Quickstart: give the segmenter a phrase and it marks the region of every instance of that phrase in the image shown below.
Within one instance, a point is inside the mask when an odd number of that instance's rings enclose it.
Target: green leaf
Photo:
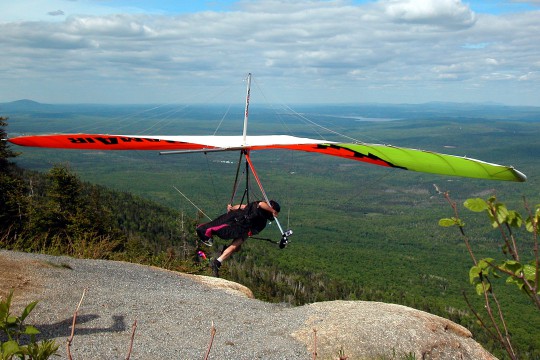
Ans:
[[[486,275],[489,273],[490,264],[492,264],[496,261],[492,258],[483,258],[485,259],[481,259],[478,263],[478,268],[479,266],[481,270],[482,268],[482,272],[485,276]]]
[[[480,267],[476,266],[473,266],[469,271],[469,275],[470,283],[473,285],[477,277],[478,278],[479,278],[481,271]]]
[[[475,285],[475,288],[478,295],[481,295],[485,292],[483,291],[488,292],[490,288],[490,287],[489,283],[484,283],[480,282]]]
[[[10,292],[7,297],[6,300],[0,301],[0,319],[4,319],[3,320],[7,319],[7,318],[9,314],[9,310],[11,305],[11,301],[13,296],[13,289],[11,289]]]
[[[37,305],[38,301],[34,301],[26,306],[22,313],[20,318],[22,323],[25,319],[35,307]]]
[[[45,340],[39,343],[31,343],[26,347],[26,352],[30,359],[36,359],[34,360],[45,359],[50,359],[53,355],[57,355],[57,351],[59,347],[54,340]]]
[[[509,212],[507,208],[504,204],[502,204],[498,203],[500,204],[495,204],[495,214],[497,219],[499,223],[505,223],[508,217]]]
[[[18,320],[19,320],[17,317],[9,315],[7,318],[6,322],[7,326],[10,326],[18,324]]]
[[[487,202],[490,204],[493,204],[496,200],[496,196],[492,195],[494,196],[491,196],[489,197]]]
[[[516,275],[520,275],[521,272],[523,267],[522,264],[514,260],[507,260],[502,264],[500,265],[501,269],[507,270],[508,271]]]
[[[5,302],[0,302],[0,319],[4,320],[7,316],[9,310]]]
[[[468,209],[474,212],[481,212],[487,210],[488,208],[487,202],[480,198],[470,198],[472,199],[468,199],[464,202],[464,206]]]
[[[534,224],[531,218],[529,216],[525,222],[525,227],[528,232],[534,232]]]
[[[450,227],[456,225],[456,222],[454,218],[444,218],[439,220],[439,226],[444,227]]]
[[[1,349],[3,354],[6,355],[13,355],[19,353],[21,350],[18,343],[14,340],[10,340],[3,343],[2,342]]]
[[[523,280],[515,277],[509,276],[506,281],[506,283],[510,284],[514,284],[522,291],[525,284]]]
[[[507,220],[506,220],[509,225],[518,228],[522,226],[523,222],[523,220],[520,214],[517,212],[513,210],[512,210],[508,212]]]
[[[527,264],[523,266],[523,272],[524,276],[527,281],[534,281],[536,277],[536,267],[532,265]]]
[[[40,331],[35,327],[31,325],[27,325],[25,328],[24,334],[29,335],[36,335],[40,334]]]
[[[536,208],[536,209],[535,213],[531,216],[528,217],[526,221],[526,230],[530,232],[534,232],[534,226],[532,225],[536,224],[537,228],[536,230],[538,231],[538,224],[540,221],[540,208]],[[540,205],[536,205],[539,206],[540,206]]]

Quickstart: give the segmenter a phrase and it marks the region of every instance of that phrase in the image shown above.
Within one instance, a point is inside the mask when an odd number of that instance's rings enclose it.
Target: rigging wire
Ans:
[[[194,206],[199,212],[211,221],[212,219],[202,210],[196,205],[183,193],[175,186],[173,184],[173,188],[179,193],[188,201],[190,202],[190,204]]]
[[[365,142],[335,130],[316,122],[309,118],[304,114],[302,114],[293,109],[289,105],[281,103],[280,107],[287,113],[289,113],[295,116],[317,133],[318,136],[322,139],[326,139],[322,132],[325,131],[329,133],[352,141],[353,142],[361,144]],[[362,188],[358,188],[351,190],[352,194],[342,201],[342,204],[350,204],[362,194],[363,190]],[[383,174],[364,183],[367,184],[372,184],[380,182],[383,179],[393,175],[389,172],[384,172]],[[285,122],[282,116],[276,112],[276,115],[284,127],[286,128],[290,135],[295,135],[291,129]],[[261,89],[258,82],[256,80],[255,82],[257,89],[261,93],[263,98],[269,103],[265,93]],[[291,150],[290,154],[291,160],[287,163],[292,164],[294,161],[295,152]],[[290,208],[293,204],[289,204],[288,223],[290,220]],[[291,187],[287,187],[287,191],[291,191]],[[291,226],[289,223],[287,227]]]
[[[320,130],[323,130],[332,134],[351,141],[358,144],[363,144],[366,142],[350,136],[338,131],[334,130],[315,121],[309,118],[304,114],[300,113],[292,108],[287,104],[280,101],[274,100],[273,104],[277,104],[285,113],[295,117],[301,121],[316,133],[319,138],[324,140],[328,140]],[[293,131],[283,118],[283,116],[277,112],[276,108],[265,94],[255,76],[253,79],[257,89],[260,93],[265,101],[276,111],[275,114],[289,135],[295,135]],[[364,135],[362,136],[366,136],[379,143],[384,143],[384,141],[375,137]],[[334,115],[329,115],[319,114],[328,117],[334,117]],[[343,129],[343,131],[347,132],[351,131],[348,129]],[[334,128],[337,124],[330,123]]]
[[[309,126],[317,135],[320,139],[327,140],[327,139],[320,130],[323,130],[334,135],[336,135],[342,138],[347,139],[355,143],[363,144],[364,142],[358,139],[332,129],[326,126],[324,126],[312,120],[305,115],[298,112],[286,104],[281,102],[275,101],[274,104],[279,104],[278,106],[282,108],[285,112],[294,116],[305,124]],[[280,121],[282,125],[287,131],[288,135],[295,135],[291,128],[290,128],[281,115],[276,112],[275,114]],[[263,98],[268,104],[273,104],[269,100],[256,78],[254,78],[254,82],[258,91],[259,91]],[[271,105],[274,109],[275,111],[275,106]],[[345,132],[349,130],[344,129]]]
[[[208,155],[209,154],[205,153],[204,154],[206,160],[207,170],[207,174],[208,172],[207,178],[210,178],[210,180],[214,196],[215,201],[217,202],[218,200],[217,192],[216,191],[216,187],[214,182],[214,178],[211,171]]]
[[[148,127],[139,131],[138,134],[145,134],[149,133],[151,129],[158,128],[163,128],[173,122],[175,120],[171,118],[188,107],[190,105],[182,105],[179,110],[175,108],[168,111],[163,114],[168,114],[160,120]],[[157,118],[157,115],[153,116]]]
[[[119,130],[128,126],[133,125],[133,123],[128,124],[118,127],[119,122],[131,121],[133,117],[147,113],[166,106],[167,105],[163,104],[149,108],[127,114],[117,116],[112,118],[108,117],[105,119],[95,120],[90,124],[79,124],[70,128],[64,130],[62,131],[67,133],[78,132],[107,132],[108,130],[104,131],[103,124],[109,125],[112,123],[117,124],[113,131]]]
[[[271,103],[260,85],[257,79],[254,76],[253,80],[254,84],[255,84],[256,88],[262,96],[264,100],[265,100],[267,104],[270,104],[270,107],[275,111],[275,109],[273,105],[271,105]],[[283,119],[280,115],[280,114],[276,112],[274,113],[276,117],[277,117],[284,128],[289,135],[293,135],[293,131]]]
[[[225,113],[222,117],[218,125],[213,134],[213,136],[215,136],[222,124],[224,120],[227,116],[230,110],[231,106],[231,104],[229,104],[227,109]]]
[[[287,105],[285,105],[286,109],[287,109],[303,120],[326,131],[335,135],[337,135],[347,139],[351,140],[356,143],[361,143],[361,141],[357,139],[347,135],[338,132],[327,127],[321,125],[311,120],[305,116],[297,112]]]
[[[230,92],[232,85],[229,86],[224,88],[222,88],[217,92],[210,96],[207,102],[210,103],[217,98],[219,98],[224,94]],[[214,135],[216,135],[224,120],[227,116],[231,108],[231,104],[229,104],[227,109],[222,117],[215,130],[213,134]],[[182,105],[181,110],[191,107],[191,105]],[[144,131],[148,131],[155,127],[158,124],[155,124]],[[175,111],[171,113],[169,117],[175,114],[180,111]],[[171,121],[168,122],[163,125],[167,125],[168,125],[173,122]],[[196,100],[200,98],[200,96],[195,96]]]
[[[76,125],[61,130],[62,133],[87,132],[110,133],[117,133],[121,130],[125,129],[129,129],[132,134],[142,135],[161,131],[178,119],[177,114],[189,112],[192,107],[199,101],[202,95],[206,95],[209,101],[220,97],[224,94],[230,92],[232,85],[225,87],[221,87],[214,94],[210,94],[205,90],[193,93],[181,104],[171,102],[155,105],[148,105],[148,107],[139,109],[145,105],[125,105],[129,112],[117,116],[101,118],[92,117],[92,121],[77,121]]]

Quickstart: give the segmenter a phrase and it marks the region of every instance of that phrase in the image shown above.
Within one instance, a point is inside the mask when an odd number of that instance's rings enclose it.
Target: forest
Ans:
[[[436,144],[474,152],[475,157],[499,163],[511,163],[529,176],[529,182],[523,185],[445,179],[400,171],[391,173],[333,159],[322,159],[306,154],[288,154],[277,151],[257,155],[256,162],[265,164],[262,175],[287,210],[283,211],[282,222],[295,230],[290,245],[282,251],[272,244],[253,239],[223,267],[222,276],[250,287],[259,299],[296,305],[318,301],[345,299],[392,302],[414,307],[451,319],[469,328],[476,339],[497,356],[504,358],[502,350],[480,327],[464,302],[461,291],[475,293],[468,281],[470,263],[458,232],[438,227],[438,219],[451,216],[451,210],[433,188],[434,183],[453,194],[459,203],[472,196],[488,197],[492,194],[518,208],[523,197],[538,201],[537,183],[538,123],[534,121],[534,109],[521,109],[499,120],[496,112],[483,112],[482,119],[467,109],[467,117],[458,118],[433,110],[415,120],[361,123],[364,135],[410,147],[429,148]],[[1,248],[140,262],[192,273],[209,274],[206,264],[197,255],[197,251],[214,251],[197,243],[192,229],[204,217],[170,187],[175,184],[211,216],[224,209],[231,186],[234,159],[223,156],[171,159],[150,154],[84,154],[54,150],[54,161],[49,160],[53,151],[16,148],[23,153],[19,157],[3,143],[1,229]],[[523,359],[539,358],[540,318],[518,295],[505,297],[514,340]],[[38,113],[11,113],[16,134],[26,127],[38,132],[47,131],[64,116],[97,122],[98,113],[45,112],[41,108]],[[476,214],[465,214],[478,251],[490,257],[500,253],[486,221]],[[408,108],[391,113],[375,106],[362,116],[403,117]],[[183,123],[193,131],[206,126],[194,114]],[[338,118],[332,125],[350,130],[350,123]],[[276,238],[276,229],[269,228],[264,234]],[[423,117],[439,115],[435,122]],[[119,114],[98,115],[108,119]],[[304,127],[297,125],[298,132],[306,131]],[[330,120],[317,112],[324,121]]]

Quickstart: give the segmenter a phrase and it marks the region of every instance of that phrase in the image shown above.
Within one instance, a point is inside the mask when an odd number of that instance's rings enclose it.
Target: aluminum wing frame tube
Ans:
[[[251,73],[248,73],[247,80],[247,88],[246,92],[245,109],[244,115],[243,134],[243,146],[246,146],[247,140],[247,127],[249,112],[250,91],[251,85]]]

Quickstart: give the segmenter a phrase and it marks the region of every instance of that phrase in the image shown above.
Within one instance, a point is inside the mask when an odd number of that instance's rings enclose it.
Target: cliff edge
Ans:
[[[467,329],[448,320],[425,312],[394,304],[358,301],[331,301],[296,307],[267,303],[254,299],[250,290],[243,286],[226,280],[183,274],[151,267],[115,261],[88,260],[4,251],[0,251],[0,295],[4,297],[11,287],[15,289],[14,301],[17,311],[33,299],[40,301],[27,322],[34,325],[42,332],[41,337],[58,339],[60,357],[66,359],[65,343],[70,334],[73,314],[85,288],[87,292],[80,308],[71,351],[74,359],[124,359],[127,355],[134,322],[137,323],[131,359],[199,359],[204,357],[210,343],[212,323],[216,330],[209,359],[312,359],[315,350],[319,359],[338,359],[341,353],[351,359],[401,359],[414,354],[416,359],[496,359],[475,341]]]

